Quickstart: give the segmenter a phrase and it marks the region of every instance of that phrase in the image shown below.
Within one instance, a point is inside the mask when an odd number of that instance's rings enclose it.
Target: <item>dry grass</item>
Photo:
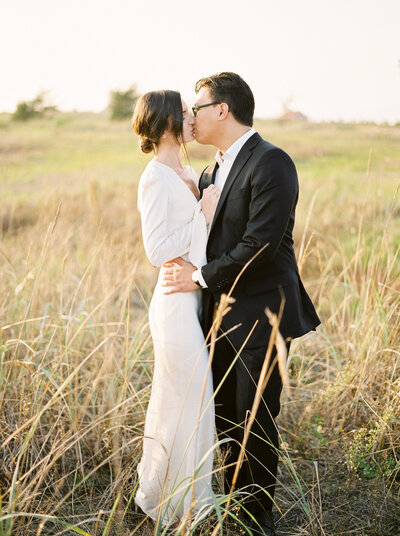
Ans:
[[[0,249],[0,454],[1,501],[0,536],[80,534],[120,536],[153,534],[152,526],[133,506],[144,418],[152,372],[152,352],[147,323],[147,309],[156,275],[144,257],[136,203],[136,183],[145,160],[137,156],[129,129],[92,116],[66,116],[63,122],[34,122],[32,127],[4,123],[0,137],[11,151],[2,151],[4,195]],[[277,515],[277,525],[281,535],[317,535],[398,536],[400,524],[399,469],[400,378],[399,373],[400,310],[399,207],[397,192],[400,157],[395,149],[400,129],[369,126],[314,125],[300,126],[258,123],[259,131],[294,154],[302,180],[296,242],[303,278],[323,320],[321,330],[293,343],[289,365],[291,391],[284,394],[279,424],[282,436],[282,456],[276,500],[282,516]],[[192,161],[199,171],[214,151],[206,148],[192,148]],[[243,529],[229,517],[222,534],[239,534]],[[194,533],[211,535],[216,519],[201,524]],[[218,474],[214,482],[217,495],[220,491]],[[218,494],[221,513],[225,498]]]

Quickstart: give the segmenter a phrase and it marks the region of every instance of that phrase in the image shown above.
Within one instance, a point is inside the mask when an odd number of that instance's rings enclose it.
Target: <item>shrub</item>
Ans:
[[[32,118],[37,117],[43,116],[45,112],[52,111],[57,111],[57,107],[46,102],[47,98],[46,96],[46,92],[40,92],[34,100],[28,101],[22,101],[18,103],[15,111],[12,115],[12,118],[16,120],[22,120],[24,121]]]
[[[132,85],[128,90],[124,91],[118,91],[118,90],[110,92],[110,103],[109,107],[110,109],[111,119],[118,120],[127,118],[131,116],[133,112],[134,105],[138,97],[135,85]]]

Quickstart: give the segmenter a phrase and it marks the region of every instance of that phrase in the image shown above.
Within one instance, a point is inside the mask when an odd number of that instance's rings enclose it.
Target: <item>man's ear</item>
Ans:
[[[229,112],[229,108],[228,104],[224,103],[222,103],[218,106],[220,106],[220,110],[218,118],[218,120],[222,120],[226,118]]]

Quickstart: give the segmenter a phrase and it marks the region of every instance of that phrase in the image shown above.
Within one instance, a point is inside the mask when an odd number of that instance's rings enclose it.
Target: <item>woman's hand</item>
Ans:
[[[202,197],[201,202],[202,211],[205,217],[206,222],[207,226],[212,221],[220,196],[221,192],[213,183],[204,189]]]

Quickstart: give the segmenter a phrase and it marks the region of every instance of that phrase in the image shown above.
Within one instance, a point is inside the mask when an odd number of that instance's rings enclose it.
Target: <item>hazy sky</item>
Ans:
[[[125,89],[135,82],[140,92],[163,88],[178,89],[190,104],[194,99],[193,85],[198,78],[224,70],[237,71],[249,84],[255,93],[257,117],[272,117],[280,115],[283,101],[290,99],[292,108],[301,110],[314,120],[347,120],[400,121],[400,0],[196,0],[148,0],[1,0],[0,15],[2,22],[0,36],[1,58],[0,111],[13,111],[18,100],[30,100],[41,90],[50,90],[54,102],[62,109],[71,109],[100,111],[106,107],[110,89]]]

